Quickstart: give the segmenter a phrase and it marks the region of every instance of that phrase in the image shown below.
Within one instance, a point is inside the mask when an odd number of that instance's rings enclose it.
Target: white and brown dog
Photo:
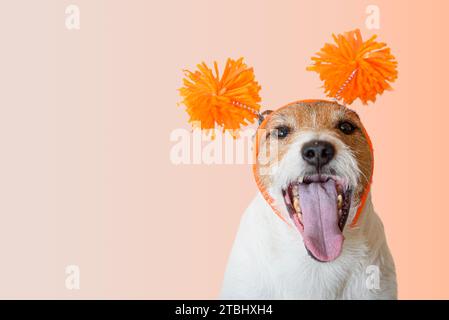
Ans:
[[[263,124],[265,131],[255,143],[258,150],[256,174],[261,190],[244,214],[228,263],[221,295],[222,299],[394,299],[398,296],[394,263],[387,244],[381,220],[374,211],[369,192],[373,163],[373,157],[369,139],[357,114],[353,111],[335,102],[314,100],[293,103],[270,114]],[[370,285],[370,274],[373,270],[379,273],[374,277],[379,280],[377,284]],[[279,215],[273,214],[273,207]]]

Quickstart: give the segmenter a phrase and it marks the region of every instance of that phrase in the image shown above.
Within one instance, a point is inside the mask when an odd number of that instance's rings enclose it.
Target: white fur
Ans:
[[[301,235],[293,224],[287,224],[278,217],[259,193],[246,211],[242,218],[240,226],[228,263],[221,294],[222,299],[397,299],[396,277],[394,263],[387,245],[382,223],[374,210],[369,195],[357,226],[353,228],[349,227],[359,204],[353,199],[347,224],[343,232],[345,239],[341,255],[335,261],[323,263],[312,259],[305,249]],[[361,178],[359,169],[352,153],[342,142],[330,133],[307,131],[299,134],[286,154],[275,170],[270,192],[287,221],[291,221],[287,214],[281,195],[281,189],[291,181],[305,174],[306,166],[299,155],[299,150],[304,143],[313,139],[325,139],[332,142],[336,148],[336,156],[329,165],[340,175],[348,178],[349,187],[355,187]],[[379,289],[372,289],[366,284],[371,274],[367,273],[372,265],[377,266],[380,271]]]
[[[396,278],[394,264],[386,242],[382,223],[374,210],[369,196],[357,228],[345,228],[345,240],[342,253],[337,259],[331,262],[323,263],[313,260],[307,253],[300,235],[296,229],[288,225],[275,215],[263,198],[259,193],[244,214],[228,263],[221,294],[222,299],[397,299]],[[371,265],[378,265],[380,272],[380,289],[368,289],[367,282],[369,275],[366,270]]]

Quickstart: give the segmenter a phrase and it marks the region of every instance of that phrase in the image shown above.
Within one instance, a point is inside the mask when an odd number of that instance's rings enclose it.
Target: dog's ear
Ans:
[[[358,113],[351,109],[347,108],[347,111],[346,112],[351,115],[355,117],[356,119],[360,120],[360,118],[358,114]]]
[[[273,110],[266,110],[261,113],[259,113],[258,117],[258,121],[259,127],[262,122],[263,122],[266,117],[267,116],[273,112]],[[254,143],[255,137],[257,133],[257,132],[253,135],[252,140],[253,144]]]
[[[274,111],[272,110],[266,110],[262,112],[259,116],[259,126],[262,123],[266,116],[272,113]]]

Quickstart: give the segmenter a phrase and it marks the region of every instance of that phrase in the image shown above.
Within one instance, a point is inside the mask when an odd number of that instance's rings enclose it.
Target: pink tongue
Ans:
[[[299,189],[300,203],[303,215],[303,220],[304,230],[303,237],[306,246],[317,259],[321,261],[331,261],[335,259],[340,255],[344,238],[338,225],[337,202],[337,196],[335,182],[330,179],[326,182],[315,182],[308,184],[300,184]]]

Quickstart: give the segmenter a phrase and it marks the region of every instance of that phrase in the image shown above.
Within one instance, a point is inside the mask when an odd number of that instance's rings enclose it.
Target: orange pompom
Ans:
[[[351,104],[354,100],[358,98],[365,104],[369,101],[375,102],[377,94],[381,94],[386,90],[392,89],[389,83],[393,82],[397,77],[397,62],[385,43],[376,42],[376,34],[364,43],[359,29],[338,36],[332,35],[336,44],[326,44],[312,59],[315,63],[306,69],[310,71],[315,71],[320,74],[320,78],[324,83],[325,92],[330,97],[341,99],[347,104]]]
[[[184,86],[178,90],[183,99],[182,103],[186,106],[186,110],[190,117],[189,122],[200,122],[201,129],[214,129],[216,125],[220,126],[225,130],[238,130],[241,126],[251,123],[257,118],[260,107],[259,103],[261,99],[259,93],[261,88],[255,80],[253,69],[248,67],[243,62],[243,58],[236,60],[228,59],[223,73],[220,77],[216,61],[214,63],[215,75],[212,71],[204,62],[198,65],[198,70],[194,72],[185,71],[186,78],[183,79]]]

